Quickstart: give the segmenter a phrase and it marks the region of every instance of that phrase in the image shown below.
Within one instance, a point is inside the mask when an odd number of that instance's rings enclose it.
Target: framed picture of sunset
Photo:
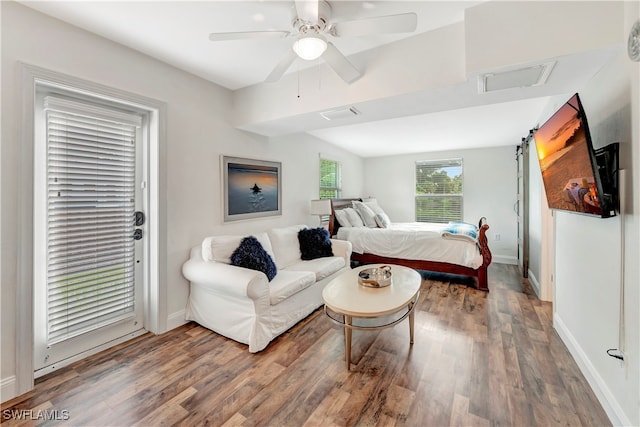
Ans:
[[[281,215],[282,198],[281,183],[281,162],[258,160],[226,156],[221,156],[222,171],[224,216],[224,222]]]

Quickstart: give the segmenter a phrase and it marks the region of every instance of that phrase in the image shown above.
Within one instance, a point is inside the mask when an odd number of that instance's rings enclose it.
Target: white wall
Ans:
[[[620,55],[592,79],[580,93],[596,148],[614,142],[621,142],[620,166],[628,171],[626,198],[627,207],[623,217],[604,219],[562,212],[555,213],[555,272],[554,325],[615,424],[640,425],[640,404],[639,287],[640,199],[639,195],[640,147],[640,111],[639,64],[631,62],[621,49]],[[622,365],[605,353],[608,348],[618,348],[620,284],[621,275],[625,280],[626,366]],[[638,4],[629,2],[625,8],[626,30],[640,14]],[[626,228],[626,242],[623,254],[621,250],[621,224]],[[624,262],[625,272],[620,272],[621,262]]]
[[[515,264],[517,260],[517,217],[514,211],[517,188],[517,164],[515,158],[515,149],[519,141],[514,141],[513,146],[416,154],[370,158],[365,160],[364,170],[364,195],[376,197],[381,206],[387,211],[393,222],[415,222],[415,161],[455,158],[463,158],[464,179],[463,183],[464,199],[463,213],[465,221],[475,223],[484,215],[490,227],[487,234],[494,261]],[[494,240],[497,234],[501,235],[499,241]]]
[[[345,191],[358,195],[362,189],[362,159],[306,135],[271,141],[233,128],[229,122],[232,95],[229,91],[127,48],[41,14],[14,2],[0,2],[2,47],[2,95],[1,198],[1,229],[2,239],[1,258],[1,370],[2,401],[11,398],[16,391],[16,373],[20,358],[28,358],[32,355],[16,355],[16,321],[17,317],[16,292],[18,286],[31,286],[31,283],[18,283],[18,265],[30,261],[17,258],[20,217],[19,203],[20,192],[30,190],[21,187],[20,129],[22,93],[19,61],[162,101],[167,105],[166,134],[167,147],[166,182],[166,218],[167,252],[166,279],[167,323],[170,328],[180,323],[188,294],[188,282],[181,276],[181,265],[187,259],[189,249],[200,242],[206,235],[217,233],[248,233],[269,227],[297,223],[313,223],[318,220],[308,215],[309,200],[318,196],[318,153],[322,152],[343,163],[345,170]],[[283,170],[283,216],[223,225],[221,207],[220,154],[281,161]]]
[[[545,196],[542,187],[541,173],[538,159],[536,153],[535,141],[531,140],[529,147],[529,201],[529,213],[529,280],[533,283],[535,283],[534,287],[539,291],[539,281],[541,277],[542,222],[541,211],[542,200]]]
[[[516,64],[536,63],[569,54],[607,47],[619,43],[622,32],[619,19],[623,10],[623,2],[615,1],[539,1],[486,1],[465,10],[465,61],[467,73],[481,72],[502,67],[511,67]]]

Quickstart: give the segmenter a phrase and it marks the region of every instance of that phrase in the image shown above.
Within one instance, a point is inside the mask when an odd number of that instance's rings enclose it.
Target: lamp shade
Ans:
[[[307,35],[309,36],[304,36],[295,41],[292,48],[299,57],[305,60],[314,60],[320,57],[324,53],[327,48],[327,44],[325,40],[318,35]]]
[[[321,199],[319,200],[311,200],[310,214],[315,215],[320,215],[318,216],[327,215],[331,214],[331,199]]]

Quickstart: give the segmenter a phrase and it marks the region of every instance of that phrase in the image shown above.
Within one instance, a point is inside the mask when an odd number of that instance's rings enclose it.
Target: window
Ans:
[[[451,159],[449,160],[423,161],[416,162],[416,184],[415,207],[415,217],[417,222],[424,222],[443,223],[462,220],[463,182],[463,176],[462,159]]]
[[[340,198],[341,194],[341,167],[339,162],[320,158],[320,178],[319,199],[331,199]]]

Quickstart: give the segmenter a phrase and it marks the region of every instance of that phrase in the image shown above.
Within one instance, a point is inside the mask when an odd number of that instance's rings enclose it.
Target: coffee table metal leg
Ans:
[[[348,371],[350,370],[351,350],[351,345],[352,331],[351,327],[352,321],[352,317],[344,314],[344,322],[345,344],[345,353],[346,367]]]
[[[414,326],[415,310],[412,310],[409,315],[409,319],[410,337],[410,344],[413,344],[414,342]]]

